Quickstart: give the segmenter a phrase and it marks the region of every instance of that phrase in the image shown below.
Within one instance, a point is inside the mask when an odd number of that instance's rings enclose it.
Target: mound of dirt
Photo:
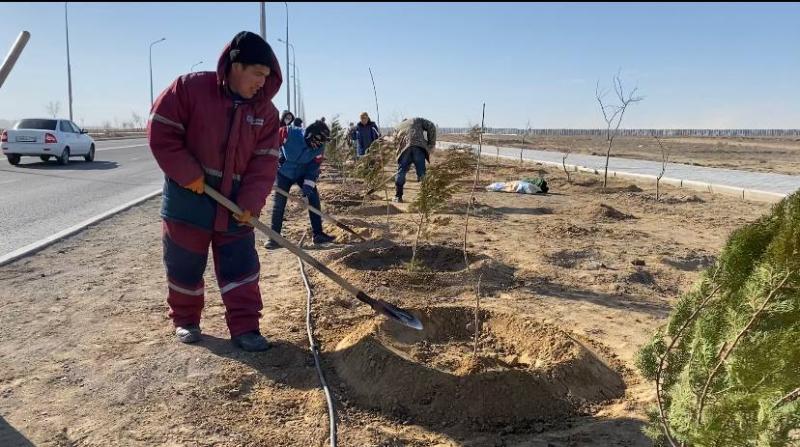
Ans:
[[[568,238],[570,239],[578,237],[586,236],[598,233],[601,230],[595,226],[584,226],[568,222],[562,222],[550,223],[544,222],[541,226],[543,232],[544,232],[553,238],[560,239]]]
[[[696,271],[710,267],[716,262],[716,256],[691,250],[682,255],[668,256],[662,258],[661,262],[676,269],[684,271]]]
[[[626,282],[631,283],[639,284],[647,286],[651,286],[655,284],[655,279],[651,273],[641,268],[637,268],[637,269],[626,276]]]
[[[502,211],[489,205],[481,202],[476,199],[470,207],[470,216],[490,217],[494,220],[503,220],[508,216]],[[443,209],[442,213],[444,213],[463,216],[466,212],[467,208],[467,201],[456,201]]]
[[[387,206],[383,204],[372,205],[368,204],[367,205],[355,207],[348,210],[348,214],[366,217],[375,216],[385,216],[387,213]],[[404,212],[395,206],[390,204],[388,207],[388,213],[391,215],[401,214]]]
[[[580,178],[573,181],[572,184],[577,186],[586,187],[592,187],[596,186],[600,184],[600,181],[593,177],[588,177],[590,178]]]
[[[598,203],[585,209],[584,213],[590,217],[595,219],[604,220],[620,221],[621,220],[635,219],[635,216],[622,212],[609,205],[602,203]]]
[[[697,203],[706,203],[703,199],[698,196],[693,194],[687,195],[682,195],[674,196],[665,194],[659,197],[659,201],[663,203],[672,204]]]
[[[386,248],[357,252],[343,259],[343,264],[351,269],[362,270],[385,271],[405,267],[412,259],[412,246],[393,246]],[[453,272],[460,271],[465,268],[463,252],[459,249],[452,247],[433,245],[425,245],[418,248],[416,260],[423,271],[442,272]]]
[[[628,197],[639,201],[643,203],[658,203],[672,205],[678,204],[701,203],[705,203],[705,200],[694,194],[686,195],[673,195],[665,193],[662,193],[657,201],[654,193],[637,194],[629,193]]]
[[[629,195],[634,195],[643,192],[644,190],[634,184],[630,184],[626,186],[617,186],[611,187],[611,186],[604,188],[601,187],[598,191],[603,194],[622,194],[626,193]]]
[[[354,191],[350,191],[343,189],[328,189],[320,192],[320,199],[325,209],[340,210],[361,206],[363,195]]]
[[[473,358],[474,309],[462,307],[442,307],[412,311],[423,322],[424,331],[415,331],[384,319],[374,319],[364,323],[340,341],[332,355],[338,375],[346,382],[348,391],[359,405],[431,426],[462,425],[484,429],[513,425],[523,431],[527,424],[553,422],[573,415],[585,413],[590,407],[623,395],[625,386],[621,377],[591,350],[562,330],[536,322],[523,320],[511,315],[486,311],[481,312],[481,333],[478,358]]]
[[[599,263],[598,259],[599,253],[595,250],[587,249],[571,250],[567,249],[565,250],[560,250],[545,256],[546,260],[551,264],[564,268],[591,267]]]

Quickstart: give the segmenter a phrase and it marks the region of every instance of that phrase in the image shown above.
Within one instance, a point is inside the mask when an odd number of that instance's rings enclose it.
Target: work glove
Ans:
[[[239,226],[252,226],[249,221],[253,217],[254,217],[249,210],[242,210],[244,211],[240,214],[233,213],[233,217],[239,222]]]
[[[314,191],[314,187],[311,187],[313,186],[307,184],[303,184],[302,188],[302,192],[305,197],[311,197],[312,194],[313,196]]]
[[[201,195],[204,193],[204,176],[202,176],[183,186],[183,187]]]

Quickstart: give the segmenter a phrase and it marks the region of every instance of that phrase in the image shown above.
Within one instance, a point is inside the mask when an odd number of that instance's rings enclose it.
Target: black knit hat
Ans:
[[[260,36],[254,33],[246,31],[241,31],[233,39],[230,46],[229,59],[231,63],[237,62],[244,64],[259,64],[271,67],[274,54],[268,43],[263,40]]]
[[[330,129],[323,121],[317,120],[306,128],[304,137],[307,144],[312,147],[315,148],[322,144],[330,140]]]

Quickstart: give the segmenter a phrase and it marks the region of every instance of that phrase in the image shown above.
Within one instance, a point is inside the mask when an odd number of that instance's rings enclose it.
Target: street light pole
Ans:
[[[73,99],[72,94],[71,73],[71,69],[69,47],[68,19],[67,10],[67,2],[64,3],[65,15],[66,43],[67,64],[68,86],[68,95],[69,117],[72,122],[73,119]]]
[[[285,40],[286,46],[286,71],[288,74],[289,64],[289,20],[288,3],[284,1],[286,12],[286,42]],[[287,88],[287,110],[291,110],[291,101],[290,86],[287,82],[286,86]]]
[[[164,36],[162,38],[158,40],[151,43],[150,46],[149,56],[150,78],[150,90],[151,108],[152,108],[154,101],[153,87],[152,66],[152,47],[156,44],[165,40]]]
[[[190,72],[194,72],[194,67],[195,67],[203,63],[203,61],[200,61],[196,63],[191,66]]]
[[[300,90],[299,95],[299,100],[300,102],[298,108],[298,114],[301,118],[305,119],[305,112],[304,101],[302,93],[302,87],[300,83],[298,82],[297,87],[298,85],[298,90]]]
[[[294,55],[294,50],[292,47],[293,53],[293,61],[294,59],[293,67],[293,71],[294,93],[294,106],[295,112],[297,109],[297,74],[296,67],[297,69],[296,60],[296,55]]]
[[[260,31],[262,39],[266,40],[266,19],[265,6],[265,2],[260,2]]]
[[[288,45],[292,51],[293,63],[288,65],[290,65],[293,67],[293,72],[292,79],[293,77],[294,97],[294,112],[297,113],[297,75],[296,71],[297,65],[295,49],[293,45],[284,40],[279,38],[278,40],[279,42],[288,43]],[[288,51],[287,54],[288,57]],[[288,66],[287,69],[288,72]]]

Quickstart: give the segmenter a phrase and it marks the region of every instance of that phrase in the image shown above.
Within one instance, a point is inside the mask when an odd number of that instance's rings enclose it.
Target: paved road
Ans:
[[[741,171],[719,168],[713,168],[674,163],[668,163],[665,173],[665,177],[741,188],[784,194],[789,194],[800,189],[800,176]],[[658,176],[662,167],[660,162],[619,158],[612,157],[609,161],[609,171]],[[606,157],[578,154],[570,154],[565,163],[603,171]],[[561,163],[563,154],[555,151],[523,150],[523,159],[530,160]],[[501,157],[519,159],[520,149],[500,146],[499,151]],[[497,147],[492,145],[483,145],[483,155],[490,157],[497,153]],[[441,142],[443,147],[454,143],[447,143]]]
[[[89,163],[78,157],[71,159],[68,165],[62,166],[53,161],[43,162],[37,157],[23,157],[19,166],[11,166],[4,157],[0,157],[0,256],[16,250],[158,189],[163,185],[163,176],[151,154],[145,139],[137,139],[98,141],[95,162]]]
[[[116,207],[159,189],[163,182],[163,175],[156,164],[144,139],[97,141],[96,162],[88,163],[77,157],[66,166],[62,166],[53,161],[45,163],[34,157],[25,157],[19,166],[11,166],[4,157],[0,158],[0,257]],[[666,172],[667,177],[787,194],[800,189],[800,176],[748,172],[670,163]],[[611,158],[609,169],[624,172],[655,175],[660,171],[660,163],[618,158]],[[605,158],[589,155],[571,154],[566,162],[602,170]],[[561,163],[561,154],[557,152],[526,150],[522,153],[525,159]],[[518,159],[519,149],[500,147],[500,156]],[[496,153],[495,146],[484,146],[484,155],[490,156]]]

